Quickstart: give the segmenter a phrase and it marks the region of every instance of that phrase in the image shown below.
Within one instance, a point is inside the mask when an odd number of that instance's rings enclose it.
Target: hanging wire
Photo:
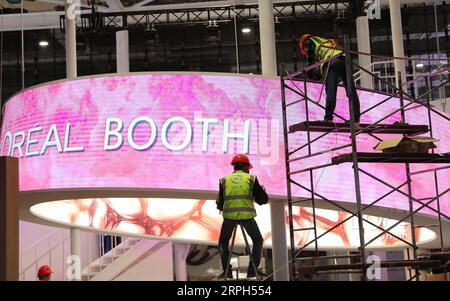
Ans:
[[[437,53],[439,58],[441,58],[440,44],[439,39],[438,22],[437,15],[436,0],[434,0],[434,11],[435,27],[436,37]],[[441,104],[445,112],[446,101],[445,96],[445,88],[443,85],[439,90],[439,98],[441,102]],[[440,74],[439,78],[440,80],[441,85],[443,82],[442,74]],[[436,66],[438,70],[441,66],[441,64],[439,61]],[[449,26],[446,23],[445,26]]]
[[[237,24],[236,4],[235,2],[234,2],[233,8],[234,16],[234,26],[235,36],[235,40],[236,48],[235,46],[236,52],[236,60],[237,72],[239,75],[240,71],[239,46]]]
[[[438,25],[437,14],[436,4],[436,0],[434,0],[434,13],[435,29],[436,39],[437,53],[439,58],[441,58],[440,46],[439,37]],[[438,65],[441,63],[439,62],[436,64]]]
[[[25,87],[25,70],[24,51],[24,35],[23,16],[23,10],[24,0],[21,0],[21,77],[22,91]]]

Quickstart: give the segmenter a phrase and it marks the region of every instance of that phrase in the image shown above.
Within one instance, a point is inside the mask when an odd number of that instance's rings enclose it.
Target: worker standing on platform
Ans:
[[[232,278],[232,271],[228,261],[230,253],[229,246],[229,241],[232,235],[234,229],[239,223],[243,226],[253,242],[253,247],[247,272],[248,278],[257,276],[253,267],[252,260],[256,268],[259,266],[262,253],[263,239],[258,226],[255,220],[256,212],[253,202],[254,200],[261,205],[268,203],[268,196],[264,188],[260,185],[256,176],[250,174],[249,171],[252,167],[248,157],[242,153],[234,157],[231,163],[234,168],[234,172],[224,178],[220,179],[219,192],[217,200],[217,209],[221,211],[223,215],[223,221],[220,234],[219,243],[223,273],[217,278]],[[259,277],[267,277],[267,275],[257,269]],[[225,275],[228,267],[228,275]]]
[[[353,103],[355,115],[355,122],[359,124],[360,118],[360,104],[353,79],[351,79],[351,91],[347,91],[347,80],[345,59],[345,55],[341,48],[336,40],[323,38],[309,34],[304,34],[300,40],[300,50],[302,55],[306,56],[309,64],[326,60],[334,56],[338,56],[336,58],[326,63],[320,65],[319,70],[310,72],[308,75],[314,79],[324,78],[326,96],[326,108],[324,120],[326,122],[332,122],[335,109],[338,84],[342,79],[348,98],[353,97],[352,101]]]

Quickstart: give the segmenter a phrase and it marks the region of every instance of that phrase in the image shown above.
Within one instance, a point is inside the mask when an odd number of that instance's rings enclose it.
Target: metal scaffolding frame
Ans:
[[[314,105],[326,110],[324,106],[309,97],[307,89],[307,72],[338,57],[335,56],[309,66],[286,77],[284,69],[281,80],[283,123],[289,223],[291,246],[291,279],[295,279],[303,270],[296,268],[296,262],[303,259],[298,257],[304,249],[314,243],[315,255],[312,259],[358,258],[361,262],[347,265],[312,266],[304,267],[303,271],[319,273],[361,273],[361,280],[367,280],[366,270],[371,265],[366,263],[366,247],[387,232],[413,250],[413,258],[409,260],[381,262],[381,267],[400,267],[407,266],[415,269],[416,273],[409,280],[419,280],[419,267],[443,266],[445,273],[448,267],[439,262],[418,260],[414,216],[425,207],[436,214],[439,222],[440,248],[442,253],[449,254],[444,248],[442,220],[450,220],[440,209],[440,199],[450,191],[450,186],[439,189],[438,170],[449,169],[450,165],[413,172],[409,169],[412,163],[450,163],[450,153],[440,154],[415,154],[364,153],[358,151],[356,137],[361,134],[367,134],[379,141],[382,140],[375,134],[392,134],[415,135],[429,132],[432,138],[433,133],[431,112],[450,122],[450,118],[432,108],[429,99],[425,102],[418,100],[448,83],[449,79],[416,98],[404,92],[401,81],[397,87],[380,78],[375,74],[352,62],[351,55],[357,53],[350,50],[348,34],[344,40],[344,48],[347,80],[347,90],[349,95],[350,121],[335,113],[334,115],[345,123],[329,123],[310,120],[310,104]],[[383,100],[360,114],[365,114],[392,99],[400,100],[400,107],[372,124],[362,124],[356,128],[351,85],[353,65],[392,88],[395,94],[389,95]],[[315,191],[314,180],[314,171],[346,162],[353,163],[356,210],[350,210]],[[359,229],[359,250],[356,255],[317,257],[319,249],[318,240],[354,217],[357,217]],[[409,208],[408,214],[386,229],[374,224],[363,216],[364,211],[373,206],[394,192],[399,193],[408,198]],[[406,180],[397,187],[359,167],[359,163],[398,163],[405,164]],[[316,202],[318,198],[351,215],[317,236],[316,211]],[[359,174],[365,175],[389,188],[388,192],[369,204],[362,204]],[[419,199],[413,196],[411,178],[415,175],[432,171],[434,176],[435,196]],[[349,147],[353,148],[351,153],[335,156],[330,163],[315,166],[298,170],[291,170],[291,163]],[[331,133],[351,133],[351,143],[317,152],[312,151],[311,145]],[[310,203],[312,208],[313,223],[312,227],[302,228],[294,228],[293,219],[293,206],[300,203]],[[409,125],[405,123],[405,111],[420,108],[427,108],[429,125]],[[305,107],[305,121],[294,125],[288,125],[288,107],[302,103]],[[391,231],[398,225],[408,219],[411,229],[411,241],[407,241]],[[307,143],[290,151],[289,136],[299,131],[306,132]],[[312,239],[299,248],[295,245],[294,232],[312,230],[314,235]],[[364,235],[364,222],[382,231],[366,243]],[[294,198],[292,190],[293,185],[310,194],[310,198],[298,200]],[[380,124],[386,119],[400,112],[403,124]],[[295,175],[309,173],[309,185],[295,180]],[[287,104],[286,96],[287,89],[301,98]],[[297,152],[307,147],[307,155],[294,157]],[[323,133],[314,139],[310,136],[313,131]],[[443,68],[438,72],[449,73],[448,68]],[[433,202],[437,204],[436,210],[430,206]],[[407,186],[407,193],[400,189]],[[419,204],[418,208],[414,209],[414,204]]]
[[[246,21],[258,19],[259,13],[258,4],[252,4],[250,5],[244,5],[213,7],[206,7],[175,9],[153,10],[139,11],[105,12],[97,12],[89,14],[81,14],[77,27],[81,30],[91,30],[92,28],[105,30],[117,28],[140,27],[151,25],[160,25],[204,24],[211,20],[218,22],[233,22],[235,18]],[[349,11],[351,8],[351,1],[331,0],[320,1],[316,0],[310,0],[308,1],[302,1],[282,3],[274,3],[274,17],[281,19],[293,19],[301,17],[312,17],[317,18],[327,15],[335,15],[341,11]],[[65,22],[65,15],[60,15],[60,28],[64,30]]]

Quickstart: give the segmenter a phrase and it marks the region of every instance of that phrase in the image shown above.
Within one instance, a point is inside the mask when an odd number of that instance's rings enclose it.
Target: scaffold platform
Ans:
[[[423,134],[429,132],[429,127],[426,125],[393,124],[377,124],[379,125],[364,124],[360,123],[359,127],[362,133],[393,134],[401,134],[405,135],[412,136]],[[323,132],[351,133],[350,123],[339,123],[320,121],[311,121],[309,122],[303,122],[293,125],[289,127],[289,133],[294,133],[300,131]]]
[[[419,259],[417,260],[404,260],[380,261],[380,267],[387,268],[404,267],[408,267],[416,269],[425,269],[443,267],[448,267],[449,265],[443,265],[440,260]],[[351,264],[324,265],[316,266],[302,266],[297,269],[300,273],[303,271],[310,273],[315,273],[329,271],[341,271],[345,270],[346,272],[351,271],[356,273],[360,273],[362,268],[368,264],[364,265],[360,263],[355,263]]]
[[[394,153],[378,153],[358,152],[357,154],[358,162],[363,163],[425,163],[429,164],[436,163],[436,164],[443,163],[450,163],[450,153],[442,154],[424,154],[406,153],[402,154]],[[352,153],[347,153],[336,156],[332,158],[332,164],[337,165],[339,164],[353,162],[353,158]]]

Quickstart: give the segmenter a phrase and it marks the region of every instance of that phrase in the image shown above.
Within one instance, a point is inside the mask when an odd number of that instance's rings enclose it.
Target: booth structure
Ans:
[[[0,157],[0,217],[0,265],[2,268],[0,271],[0,281],[11,280],[18,280],[19,264],[18,256],[19,258],[19,192],[18,159],[14,158]]]
[[[349,152],[349,137],[348,132],[333,131],[318,141],[316,151],[332,147],[337,150],[294,161],[292,167],[298,170],[324,165],[319,171],[312,174],[316,199],[314,210],[307,201],[312,195],[305,189],[293,188],[292,195],[298,203],[281,219],[271,216],[270,207],[288,204],[280,78],[259,76],[205,73],[127,73],[95,76],[52,82],[26,89],[13,96],[5,105],[0,140],[0,155],[19,158],[20,219],[33,222],[45,222],[53,225],[178,243],[217,244],[222,218],[215,206],[219,178],[231,172],[230,160],[235,153],[248,153],[254,167],[252,171],[266,188],[272,204],[257,208],[257,220],[265,240],[265,247],[272,248],[272,233],[284,225],[283,233],[288,245],[290,236],[289,226],[306,230],[295,232],[293,244],[313,250],[315,245],[307,242],[325,232],[331,232],[316,241],[319,250],[358,250],[360,241],[358,220],[344,209],[354,207],[356,203],[352,169],[343,165],[328,164],[338,156]],[[365,241],[372,241],[368,249],[404,249],[413,236],[419,247],[429,249],[450,246],[450,238],[432,225],[439,219],[444,233],[448,233],[450,209],[448,190],[450,169],[439,168],[438,191],[428,180],[428,175],[418,172],[432,167],[425,162],[410,167],[418,175],[409,183],[417,200],[440,195],[440,208],[426,204],[415,216],[414,236],[407,220],[397,223],[410,209],[410,203],[404,192],[404,167],[391,163],[370,166],[370,171],[392,187],[387,186],[368,175],[360,176],[362,203],[367,205],[381,197],[386,196],[365,212]],[[399,99],[393,96],[386,102],[386,95],[367,90],[358,90],[362,111],[372,108],[360,121],[369,125],[399,108]],[[437,154],[450,150],[450,126],[445,122],[433,128]],[[358,135],[357,140],[360,152],[372,152],[380,139],[371,135]],[[287,118],[288,124],[297,124],[305,120],[305,106],[293,106]],[[337,114],[348,117],[348,103],[343,87],[338,90]],[[324,102],[319,83],[305,82],[309,97]],[[428,111],[418,109],[411,120],[414,124],[428,124]],[[292,90],[283,91],[286,103],[296,102],[300,96]],[[308,112],[310,120],[319,120],[324,116],[318,106]],[[307,135],[296,134],[289,137],[298,145],[308,143]],[[392,124],[402,118],[398,112],[385,119],[383,123]],[[310,184],[310,173],[298,176],[296,182]],[[332,200],[340,205],[341,209],[332,206],[325,200]],[[441,116],[436,116],[432,123],[439,123]]]

